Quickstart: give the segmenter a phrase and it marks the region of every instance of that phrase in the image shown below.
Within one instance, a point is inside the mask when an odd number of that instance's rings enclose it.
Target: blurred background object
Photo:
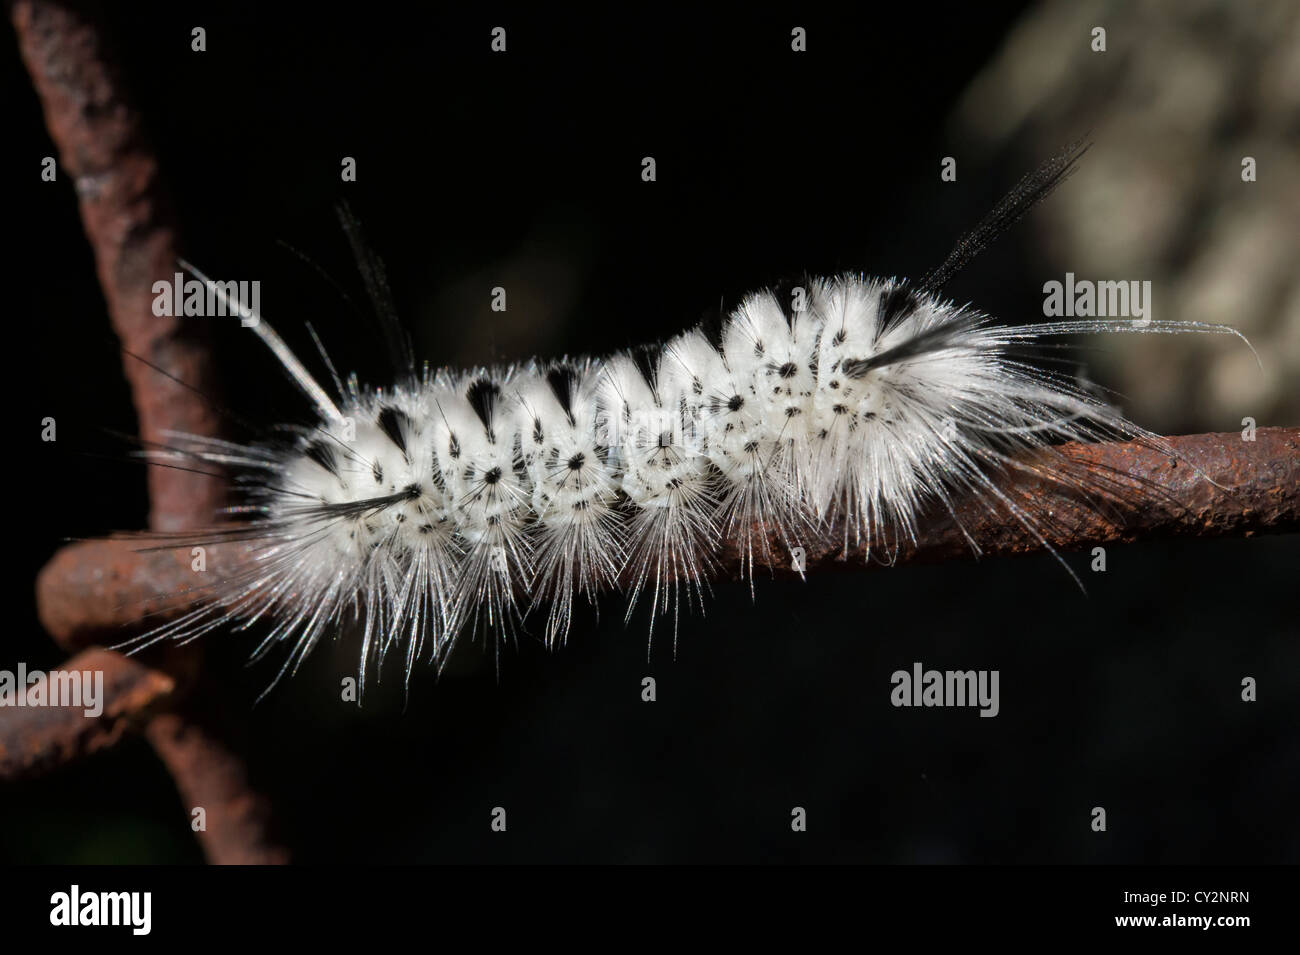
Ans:
[[[1300,414],[1300,4],[1268,1],[1160,0],[1120,4],[1101,0],[1050,0],[1028,8],[962,94],[951,120],[953,135],[970,141],[984,156],[1021,156],[1026,165],[1086,132],[1094,144],[1073,179],[1033,213],[1043,264],[1059,279],[1069,270],[1079,278],[1153,281],[1155,318],[1229,324],[1247,334],[1262,358],[1262,373],[1247,349],[1193,337],[1127,336],[1095,363],[1094,374],[1121,394],[1130,417],[1160,432],[1236,429],[1240,410],[1263,424],[1295,424]],[[1254,158],[1256,182],[1242,181],[1243,158]],[[1105,29],[1105,52],[1092,49],[1092,29]]]

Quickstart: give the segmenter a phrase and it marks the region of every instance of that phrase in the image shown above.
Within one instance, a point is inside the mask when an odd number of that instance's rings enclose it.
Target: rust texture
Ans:
[[[1262,428],[1250,442],[1236,432],[1184,436],[1166,439],[1172,455],[1137,441],[1062,445],[1067,472],[1104,478],[1119,492],[1117,501],[1090,501],[1052,481],[1023,472],[1009,472],[999,486],[1017,503],[1051,504],[1051,519],[1042,528],[1042,540],[1011,515],[970,497],[957,503],[954,518],[942,512],[918,531],[918,540],[900,542],[895,563],[945,561],[976,556],[961,529],[970,534],[983,556],[1008,556],[1042,551],[1047,544],[1059,551],[1079,550],[1103,544],[1173,536],[1211,537],[1300,530],[1300,428]],[[842,546],[816,542],[806,545],[808,568],[833,565],[862,567],[862,551],[851,549],[846,560]],[[788,568],[789,555],[774,545],[773,555]],[[734,549],[728,556],[730,567],[736,564]]]
[[[214,864],[283,864],[289,862],[289,851],[268,837],[271,821],[271,803],[251,785],[241,752],[242,740],[230,738],[209,714],[220,711],[220,700],[189,695],[171,711],[161,713],[149,722],[143,731],[174,778],[184,807],[204,806],[206,831],[200,833],[207,859]],[[206,697],[205,686],[200,684],[199,692]]]
[[[38,615],[43,627],[65,650],[74,651],[93,644],[116,645],[140,630],[141,621],[162,622],[181,608],[205,581],[231,576],[244,556],[247,544],[217,544],[206,546],[206,571],[194,571],[190,547],[161,550],[142,550],[146,545],[124,540],[93,540],[68,545],[55,554],[38,575],[36,591]]]
[[[1300,530],[1300,428],[1262,428],[1251,443],[1235,432],[1169,438],[1167,443],[1177,457],[1137,442],[1063,445],[1060,450],[1068,462],[1091,474],[1104,474],[1126,490],[1127,505],[1097,506],[1043,479],[1016,472],[1001,487],[1012,499],[1052,499],[1053,520],[1044,530],[1045,543],[1065,552],[1101,544],[1180,535],[1206,537]],[[192,570],[189,550],[143,551],[132,541],[93,541],[68,546],[49,563],[38,578],[38,607],[42,624],[63,645],[72,649],[95,642],[120,642],[148,611],[152,622],[162,622],[186,606],[205,576]],[[955,514],[986,556],[1008,556],[1042,551],[1046,545],[1011,515],[990,510],[983,502],[970,499],[958,503]],[[941,512],[919,529],[917,541],[901,543],[895,563],[946,561],[976,556],[954,520]],[[833,528],[823,540],[804,542],[809,568],[878,569],[880,562],[864,563],[860,549],[844,554]],[[212,544],[208,549],[208,572],[215,579],[232,574],[248,556],[250,544]],[[723,553],[724,574],[739,576],[740,557],[732,543]],[[771,551],[777,570],[789,568],[789,553],[773,539]]]
[[[21,55],[41,103],[46,125],[58,152],[59,176],[75,183],[81,217],[113,327],[124,349],[164,371],[165,375],[124,354],[123,361],[144,442],[167,443],[167,430],[214,436],[220,431],[215,410],[197,394],[215,395],[217,376],[200,326],[153,313],[154,282],[174,277],[179,246],[173,206],[142,122],[116,69],[98,3],[10,0],[9,9]],[[0,779],[45,769],[110,744],[126,729],[140,725],[170,770],[186,807],[204,806],[210,825],[197,835],[211,862],[284,861],[285,852],[271,842],[265,825],[270,806],[249,786],[239,753],[223,744],[217,730],[224,715],[194,702],[192,675],[198,671],[199,647],[165,653],[154,668],[103,650],[87,651],[104,670],[109,701],[104,718],[93,720],[66,710],[10,710],[1,729]],[[149,468],[150,527],[163,532],[208,524],[225,497],[221,479],[178,469]],[[111,604],[113,587],[123,587],[110,561],[97,568],[61,553],[41,580],[64,574]],[[77,608],[57,597],[42,608],[65,647],[74,650]],[[65,665],[76,666],[84,653]]]
[[[112,324],[124,348],[206,394],[215,393],[216,376],[203,341],[201,325],[153,314],[153,282],[175,276],[178,245],[173,209],[155,157],[138,116],[117,75],[91,5],[17,1],[11,10],[23,57],[41,101],[49,132],[58,149],[60,177],[67,176],[75,183],[83,225],[93,253]],[[217,415],[185,388],[139,362],[124,356],[124,372],[130,384],[143,440],[167,444],[164,430],[181,430],[204,436],[218,433]],[[148,472],[152,528],[172,531],[208,521],[223,499],[222,482],[206,475],[155,467]]]
[[[86,673],[103,672],[103,711],[96,717],[85,716],[85,708],[46,706],[9,709],[0,724],[0,779],[29,775],[112,746],[130,728],[138,729],[169,702],[176,687],[176,680],[163,672],[111,651],[95,648],[82,652],[64,663],[60,669]]]

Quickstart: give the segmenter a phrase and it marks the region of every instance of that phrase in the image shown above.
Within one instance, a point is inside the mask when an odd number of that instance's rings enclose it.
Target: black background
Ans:
[[[320,649],[295,679],[252,707],[274,668],[241,666],[255,639],[246,633],[207,638],[234,723],[248,723],[251,768],[297,861],[498,861],[1275,862],[1299,858],[1300,658],[1292,590],[1298,547],[1290,538],[1152,543],[1110,549],[1108,573],[1089,574],[1086,554],[1066,557],[1086,580],[1086,597],[1050,557],[828,574],[800,583],[718,584],[706,617],[684,619],[676,643],[660,628],[648,657],[644,614],[625,629],[617,597],[578,616],[564,651],[549,655],[530,637],[496,654],[466,640],[446,676],[418,673],[405,706],[396,670],[362,710],[339,702],[340,679],[355,672],[356,639]],[[940,184],[939,157],[963,154],[944,122],[958,94],[996,49],[1019,7],[899,5],[765,13],[630,8],[617,14],[415,9],[129,4],[109,13],[122,62],[174,191],[189,256],[212,274],[262,280],[264,313],[305,354],[300,318],[312,319],[338,363],[379,384],[386,375],[375,330],[278,242],[306,254],[365,302],[331,204],[346,196],[384,260],[419,354],[436,364],[466,365],[569,352],[603,353],[672,333],[749,290],[800,271],[916,275],[941,260],[951,242],[1042,156],[1004,155]],[[38,182],[38,158],[54,152],[12,42],[2,61],[14,129],[22,254],[11,361],[33,372],[18,419],[11,613],[0,666],[56,667],[62,657],[35,621],[30,581],[64,539],[142,526],[146,508],[142,470],[78,453],[123,450],[103,429],[134,430],[133,416],[69,181]],[[179,796],[145,742],[134,740],[71,768],[0,789],[0,858],[12,862],[199,862]],[[1032,227],[1024,222],[950,284],[948,293],[1011,319],[1041,310]],[[297,420],[306,410],[252,337],[232,326],[216,335],[227,404],[260,421]],[[916,660],[928,667],[1001,670],[1001,714],[891,708],[889,675]],[[35,420],[59,419],[58,451],[35,441]],[[512,297],[505,317],[488,309],[490,288],[505,283]],[[790,27],[808,28],[809,53],[790,53]],[[1259,703],[1239,702],[1241,677],[1259,680]],[[488,50],[493,25],[508,28],[508,54]],[[357,158],[358,183],[339,182],[340,157]],[[509,832],[489,832],[491,807],[507,807]],[[808,809],[808,832],[790,832],[791,806]],[[1091,832],[1089,811],[1106,806],[1110,831]],[[208,53],[190,52],[193,25],[206,27]],[[507,275],[512,262],[531,278],[519,296]],[[658,182],[640,181],[644,155],[656,157]],[[645,675],[658,680],[658,702],[640,701]]]

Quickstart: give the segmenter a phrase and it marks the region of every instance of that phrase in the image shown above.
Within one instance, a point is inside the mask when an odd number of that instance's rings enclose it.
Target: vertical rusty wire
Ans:
[[[215,436],[220,430],[216,413],[197,394],[215,395],[218,381],[202,326],[152,314],[153,283],[174,275],[179,243],[174,207],[142,121],[116,67],[100,9],[97,4],[14,0],[9,8],[21,53],[42,105],[46,125],[58,151],[61,171],[75,182],[81,216],[113,327],[124,348],[166,372],[167,376],[123,354],[143,441],[165,443],[168,430]],[[0,768],[31,768],[49,761],[49,733],[64,733],[66,745],[53,751],[68,758],[113,742],[130,724],[139,724],[174,778],[184,806],[204,808],[207,828],[198,834],[208,860],[219,863],[281,862],[288,856],[268,836],[269,803],[249,786],[243,759],[228,737],[228,722],[201,683],[198,646],[165,653],[155,670],[102,649],[83,651],[68,666],[95,665],[120,695],[99,720],[43,714],[45,735],[34,732],[26,745],[7,740],[0,755]],[[162,532],[208,524],[224,499],[221,479],[178,469],[149,468],[150,528]],[[113,558],[91,545],[72,545],[52,561],[56,572],[95,562],[96,574],[112,576]],[[81,721],[81,725],[57,727],[60,718]]]

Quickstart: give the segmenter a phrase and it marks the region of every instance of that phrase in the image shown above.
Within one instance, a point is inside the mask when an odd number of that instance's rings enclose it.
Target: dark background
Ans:
[[[220,672],[233,709],[251,716],[251,766],[298,861],[480,861],[1280,862],[1299,859],[1300,661],[1292,586],[1300,549],[1295,538],[1161,542],[1109,549],[1109,572],[1089,574],[1086,554],[1067,557],[1089,587],[1085,597],[1050,557],[831,574],[800,582],[719,583],[706,615],[682,621],[674,657],[670,631],[659,628],[648,661],[645,614],[624,629],[619,598],[578,616],[565,649],[549,655],[530,636],[496,654],[466,640],[441,681],[421,670],[405,707],[396,670],[362,710],[339,702],[340,679],[354,673],[358,641],[345,636],[253,709],[274,666],[241,666],[255,639],[247,633],[209,636],[208,664]],[[378,385],[387,377],[374,321],[353,311],[281,242],[319,263],[365,309],[365,298],[331,205],[347,197],[384,260],[418,353],[435,364],[468,365],[564,353],[601,353],[671,334],[747,291],[794,273],[851,270],[916,276],[942,259],[952,241],[1043,156],[1007,155],[961,166],[958,183],[939,182],[939,157],[963,154],[944,118],[1021,10],[915,4],[754,14],[632,8],[618,14],[360,8],[356,17],[308,7],[128,5],[111,13],[119,53],[175,193],[189,256],[212,275],[261,279],[265,315],[307,356],[301,318],[315,322],[337,364]],[[10,36],[2,57],[16,177],[22,257],[10,360],[34,373],[17,423],[24,442],[45,414],[59,420],[59,448],[24,454],[19,528],[9,551],[14,591],[0,667],[54,668],[62,656],[35,621],[30,582],[63,540],[144,525],[144,475],[106,430],[134,431],[133,414],[70,183],[41,184],[31,170],[53,150]],[[184,806],[146,743],[136,740],[55,774],[0,789],[0,859],[12,862],[199,862]],[[1043,276],[1027,221],[955,279],[947,292],[1010,319],[1040,314]],[[230,326],[216,335],[227,405],[261,422],[297,420],[306,410],[252,336]],[[931,668],[1001,670],[1001,714],[891,708],[889,675],[916,660]],[[791,26],[808,28],[809,53],[789,52]],[[506,26],[510,52],[490,54],[489,30]],[[357,157],[358,183],[339,182],[340,157]],[[508,809],[509,833],[489,832],[491,807]],[[1259,680],[1259,703],[1239,701],[1242,676]],[[808,833],[790,832],[790,808],[808,809]],[[208,53],[189,51],[193,25],[207,28]],[[1110,831],[1092,833],[1089,811],[1106,806]],[[494,285],[508,288],[509,311],[489,311]],[[640,702],[643,676],[658,679],[658,702]],[[656,157],[658,182],[640,181],[644,155]]]

